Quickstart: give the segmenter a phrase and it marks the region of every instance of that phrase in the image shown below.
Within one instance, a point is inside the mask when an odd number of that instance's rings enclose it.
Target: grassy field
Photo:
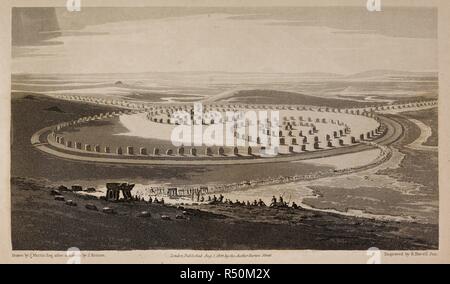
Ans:
[[[323,97],[311,95],[307,95],[300,92],[294,92],[273,90],[261,89],[257,89],[253,90],[242,90],[229,96],[228,100],[232,101],[231,102],[257,104],[299,104],[338,108],[347,108],[373,106],[383,105],[386,102],[362,101],[355,101],[357,100],[361,100],[367,97],[363,92],[360,96],[354,95],[350,96],[340,95],[340,99],[323,96]],[[427,100],[436,98],[430,95],[431,96],[416,97],[412,98],[408,97],[396,97],[391,96],[387,97],[377,96],[372,96],[380,99],[387,99],[396,103],[405,103],[420,99]]]
[[[232,95],[231,102],[258,104],[299,104],[329,107],[339,108],[364,106],[371,105],[379,105],[379,103],[364,103],[346,99],[325,98],[316,96],[307,95],[300,93],[272,90],[243,90]]]
[[[438,152],[420,151],[409,149],[403,146],[409,144],[415,140],[420,136],[420,129],[413,123],[404,118],[399,118],[406,129],[404,138],[401,140],[396,142],[393,146],[399,149],[401,153],[405,154],[405,157],[398,168],[393,170],[380,171],[379,174],[385,174],[396,178],[402,181],[411,181],[423,185],[423,190],[435,196],[437,201],[439,183],[438,182]]]
[[[194,206],[190,208],[179,208],[142,202],[126,203],[111,203],[97,199],[88,199],[68,192],[64,193],[65,198],[77,202],[77,207],[69,206],[49,195],[51,188],[43,182],[20,179],[14,179],[12,183],[12,244],[14,250],[66,250],[70,247],[77,247],[82,250],[177,249],[324,249],[328,250],[345,249],[365,250],[372,246],[382,249],[429,249],[436,248],[437,231],[435,226],[411,223],[386,222],[342,216],[299,209],[282,209],[218,205]],[[100,212],[104,206],[113,207],[117,212],[116,216]],[[135,217],[142,210],[150,211],[151,217],[146,218]],[[84,208],[87,203],[96,205],[100,211],[94,211]],[[185,219],[176,219],[176,215],[181,214],[184,210],[188,212]],[[169,216],[172,220],[162,220],[161,215]]]
[[[430,146],[438,146],[438,108],[434,108],[426,110],[411,112],[405,112],[401,114],[409,118],[416,119],[431,127],[432,131],[432,134],[423,145]]]
[[[409,113],[406,117],[396,116],[405,129],[403,138],[391,145],[397,149],[403,157],[397,167],[383,169],[373,172],[361,173],[357,176],[349,177],[350,182],[344,179],[338,179],[333,183],[315,185],[312,183],[310,187],[319,198],[308,198],[304,200],[305,203],[316,208],[325,209],[333,209],[345,212],[349,209],[359,209],[365,212],[379,215],[404,216],[420,219],[424,222],[437,225],[439,221],[439,207],[438,156],[437,152],[413,150],[404,146],[409,144],[420,136],[420,129],[413,123],[406,118],[409,117],[424,117],[424,113],[429,113],[433,111],[428,110]],[[433,121],[433,115],[428,118]],[[354,186],[360,182],[361,186]]]

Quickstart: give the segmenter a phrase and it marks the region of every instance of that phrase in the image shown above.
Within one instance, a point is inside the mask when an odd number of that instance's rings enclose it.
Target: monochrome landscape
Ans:
[[[388,250],[426,250],[439,248],[438,115],[437,9],[388,7],[381,13],[371,12],[362,7],[196,8],[84,8],[78,12],[70,12],[63,8],[13,8],[12,27],[11,122],[11,182],[12,244],[14,250],[65,250],[74,247],[84,250],[151,250],[155,249],[258,250],[366,250],[373,247]],[[179,133],[188,133],[188,140],[179,138]]]

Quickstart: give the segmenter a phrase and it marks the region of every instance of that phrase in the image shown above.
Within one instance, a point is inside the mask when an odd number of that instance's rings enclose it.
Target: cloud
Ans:
[[[277,22],[269,23],[273,25],[294,26],[327,27],[333,29],[341,30],[343,32],[349,31],[350,32],[358,30],[362,33],[374,33],[386,36],[394,37],[417,38],[437,38],[437,9],[430,7],[401,7],[383,6],[382,12],[369,12],[363,5],[360,7],[297,7],[272,9],[271,11],[258,14],[246,15],[239,15],[231,16],[230,19],[241,20],[272,20]]]
[[[417,38],[391,37],[375,33],[341,33],[342,30],[319,26],[281,25],[282,21],[262,19],[230,19],[228,14],[209,14],[134,21],[114,22],[86,27],[75,34],[67,34],[53,39],[64,44],[58,45],[37,46],[32,58],[27,57],[13,58],[13,73],[113,73],[150,72],[211,71],[238,72],[295,73],[312,72],[329,72],[347,74],[373,69],[418,70],[437,70],[437,40],[430,38]],[[55,53],[54,57],[40,56]]]

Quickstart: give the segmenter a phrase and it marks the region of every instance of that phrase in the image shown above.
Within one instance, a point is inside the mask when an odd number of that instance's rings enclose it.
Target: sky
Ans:
[[[436,71],[438,67],[437,24],[436,11],[430,8],[389,8],[385,11],[371,13],[363,8],[286,8],[273,9],[231,9],[211,8],[162,10],[157,8],[111,8],[107,10],[99,8],[69,14],[61,9],[55,12],[57,23],[46,23],[36,26],[52,26],[46,30],[37,30],[37,37],[30,32],[32,28],[24,28],[24,14],[13,13],[13,52],[12,73],[129,73],[152,72],[240,72],[263,73],[304,73],[319,72],[349,74],[378,69],[413,71]],[[21,30],[14,29],[14,25],[21,26]],[[14,38],[31,39],[19,41]]]

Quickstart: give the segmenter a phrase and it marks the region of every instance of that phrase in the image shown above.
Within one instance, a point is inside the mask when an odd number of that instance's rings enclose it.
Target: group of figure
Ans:
[[[164,202],[164,198],[161,198],[161,200],[158,200],[157,196],[156,198],[155,196],[153,200],[152,197],[149,197],[148,203],[163,204],[164,204],[165,200]]]
[[[256,198],[253,202],[247,201],[242,201],[236,200],[234,203],[233,201],[229,199],[225,199],[223,195],[221,193],[219,196],[213,195],[213,197],[209,196],[208,197],[208,202],[211,204],[216,204],[221,203],[231,205],[252,206],[261,207],[265,207],[267,206],[262,199],[256,200]],[[270,207],[289,207],[289,203],[284,201],[281,195],[278,200],[278,202],[274,195],[271,201]],[[292,202],[291,208],[297,209],[300,207],[294,202]]]
[[[159,200],[156,196],[153,198],[150,196],[147,202],[148,203],[163,204],[165,203],[164,198],[162,198]],[[146,202],[144,198],[137,195],[136,195],[131,198],[135,201],[139,201]]]
[[[230,199],[226,199],[221,193],[219,196],[214,195],[207,198],[207,202],[211,204],[221,204],[234,205],[247,206],[264,207],[268,207],[262,199],[254,200],[253,202],[247,201],[240,201],[236,199],[234,202]],[[296,209],[300,207],[294,202],[289,206],[289,202],[284,201],[283,197],[280,195],[278,199],[274,196],[273,196],[270,203],[269,207],[289,207]],[[149,197],[147,203],[163,204],[165,203],[164,198],[159,199],[156,197]],[[132,198],[137,201],[145,201],[143,197],[136,196]],[[204,196],[202,195],[199,200],[201,202],[205,202]]]
[[[271,207],[289,207],[289,202],[284,201],[283,197],[279,195],[278,202],[275,196],[273,196],[271,200],[270,208]],[[291,207],[295,209],[297,209],[300,207],[294,202],[293,201]]]

